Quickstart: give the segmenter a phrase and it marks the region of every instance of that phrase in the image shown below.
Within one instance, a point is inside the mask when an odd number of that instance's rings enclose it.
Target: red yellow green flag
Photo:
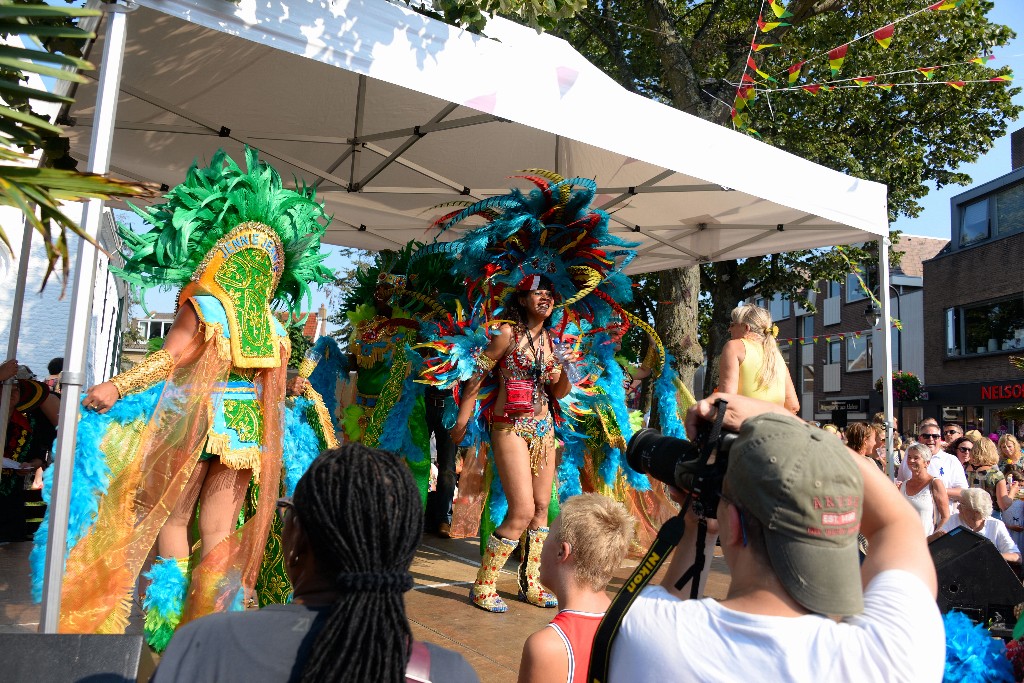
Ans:
[[[894,24],[889,24],[873,32],[873,36],[877,43],[884,49],[888,49],[894,32]]]
[[[991,82],[1008,82],[1012,81],[1012,74],[1007,74],[987,79]]]
[[[857,77],[853,79],[855,83],[859,86],[863,87],[868,85],[872,83],[876,78],[875,76],[866,76],[862,77]]]
[[[758,52],[764,49],[775,47],[781,47],[782,44],[777,43],[767,44],[762,44],[752,43],[751,46],[754,52]]]
[[[994,55],[982,55],[969,60],[973,63],[980,65],[985,65],[986,62],[994,59]]]
[[[800,88],[809,93],[813,96],[817,96],[817,95],[821,88],[821,86],[817,84],[809,85],[800,86]]]
[[[768,0],[771,8],[776,16],[781,19],[786,18],[793,16],[788,10],[776,0]]]
[[[791,86],[795,84],[798,79],[799,79],[802,67],[807,61],[801,61],[796,63],[789,67],[788,72],[788,81]]]
[[[833,78],[839,74],[839,73],[848,50],[848,45],[843,45],[828,52],[830,67]]]
[[[881,88],[887,92],[891,91],[895,84],[890,83],[888,84],[882,84],[880,83],[875,85],[880,88]]]
[[[747,62],[747,66],[754,71],[760,76],[764,79],[772,82],[777,83],[776,79],[775,79],[765,72],[761,71],[756,63],[752,57],[748,57]]]
[[[764,22],[763,17],[759,17],[757,21],[758,28],[762,32],[767,32],[771,30],[780,26],[790,26],[791,24],[784,22]]]
[[[944,83],[957,90],[962,90],[965,86],[967,82],[961,81],[949,81]]]
[[[933,11],[950,10],[957,8],[964,0],[941,0],[929,6],[928,9]]]
[[[915,69],[919,72],[924,76],[926,80],[931,80],[934,74],[933,72],[940,67],[922,67]]]

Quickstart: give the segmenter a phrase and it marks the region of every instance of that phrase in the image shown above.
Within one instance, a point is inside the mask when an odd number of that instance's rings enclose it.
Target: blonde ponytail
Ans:
[[[781,357],[776,340],[778,329],[773,323],[770,312],[765,309],[752,304],[744,304],[733,309],[731,316],[732,322],[746,325],[750,333],[760,340],[763,353],[763,362],[756,375],[757,388],[766,389],[772,386],[779,375],[779,362]]]

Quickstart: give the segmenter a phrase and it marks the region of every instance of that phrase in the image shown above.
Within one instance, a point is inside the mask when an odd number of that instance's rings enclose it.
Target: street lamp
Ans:
[[[864,317],[870,326],[875,327],[881,322],[881,310],[873,300],[864,311]],[[902,330],[897,327],[897,370],[902,370]],[[893,285],[889,285],[889,290],[896,300],[896,318],[902,321],[900,299],[900,293]],[[901,425],[903,420],[902,409],[902,399],[898,403],[898,420]],[[875,292],[877,295],[877,287]]]

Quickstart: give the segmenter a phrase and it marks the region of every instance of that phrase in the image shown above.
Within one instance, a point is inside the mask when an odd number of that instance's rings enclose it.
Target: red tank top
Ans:
[[[568,670],[567,683],[585,683],[587,676],[590,657],[595,635],[604,613],[594,613],[569,610],[561,610],[548,625],[556,631],[566,647],[569,665]]]

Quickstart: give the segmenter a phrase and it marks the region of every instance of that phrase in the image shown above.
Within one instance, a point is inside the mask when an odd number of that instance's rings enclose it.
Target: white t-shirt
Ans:
[[[1004,522],[988,516],[985,521],[984,526],[979,533],[992,541],[1000,553],[1020,553],[1018,546],[1011,537]],[[949,532],[958,527],[967,525],[961,523],[960,514],[953,514],[942,527],[943,531]]]
[[[1014,499],[1010,507],[1006,510],[1002,512],[1002,521],[1007,525],[1012,525],[1020,527],[1024,527],[1024,500]],[[1024,542],[1024,531],[1016,531],[1008,529],[1009,535],[1019,549]]]
[[[838,622],[819,614],[796,617],[763,616],[730,610],[713,599],[681,600],[659,586],[645,586],[625,617],[611,649],[610,683],[632,683],[639,680],[720,682],[783,681],[790,682],[847,681],[904,681],[922,683],[942,680],[945,661],[945,640],[942,620],[934,598],[920,579],[906,571],[892,570],[878,574],[864,591],[864,613]]]
[[[957,456],[941,451],[933,456],[929,462],[928,471],[932,476],[940,479],[948,490],[958,488],[965,489],[969,487],[965,471]],[[902,481],[908,481],[912,476],[904,457],[904,461],[900,466],[897,478]],[[950,498],[950,514],[956,513],[959,504]]]

